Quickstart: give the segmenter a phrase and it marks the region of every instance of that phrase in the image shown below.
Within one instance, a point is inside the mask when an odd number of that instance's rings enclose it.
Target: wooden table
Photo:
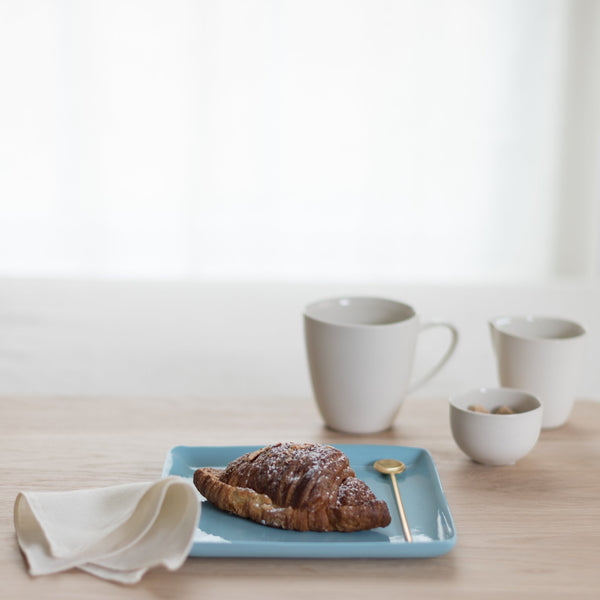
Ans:
[[[577,401],[570,423],[558,430],[544,432],[532,453],[513,467],[484,467],[471,462],[455,446],[449,430],[446,398],[408,399],[393,430],[378,435],[360,436],[343,435],[323,428],[312,400],[304,398],[211,399],[1,398],[0,403],[0,458],[2,475],[0,485],[0,597],[33,599],[156,598],[356,598],[376,595],[381,598],[600,598],[600,402]],[[426,447],[433,454],[456,525],[458,538],[455,548],[444,556],[427,559],[340,559],[336,560],[256,559],[189,559],[179,571],[152,570],[134,587],[117,586],[76,570],[51,576],[30,578],[16,543],[11,513],[18,490],[61,490],[158,479],[167,450],[176,444],[205,445],[263,444],[281,440],[394,444]]]

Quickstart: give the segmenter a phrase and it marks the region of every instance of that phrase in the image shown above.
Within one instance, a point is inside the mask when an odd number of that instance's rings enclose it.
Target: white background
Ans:
[[[600,128],[600,3],[559,0],[422,1],[362,0],[276,1],[4,0],[0,1],[0,275],[117,278],[469,282],[546,280],[558,277],[590,278],[598,275]]]

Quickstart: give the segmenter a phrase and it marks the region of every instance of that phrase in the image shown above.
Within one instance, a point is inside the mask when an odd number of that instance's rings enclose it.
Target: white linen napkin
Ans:
[[[45,575],[76,567],[97,576],[122,583],[136,583],[149,568],[162,565],[171,571],[179,568],[189,554],[200,513],[199,494],[191,482],[183,478],[172,476],[154,482],[138,483],[63,492],[20,492],[15,500],[14,521],[18,542],[26,558],[31,575]]]

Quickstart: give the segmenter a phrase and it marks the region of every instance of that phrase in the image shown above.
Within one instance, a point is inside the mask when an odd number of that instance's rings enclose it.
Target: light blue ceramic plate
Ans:
[[[456,542],[455,528],[433,459],[428,451],[422,448],[381,445],[335,445],[347,455],[358,477],[368,484],[378,498],[387,501],[392,517],[390,526],[354,533],[328,532],[302,532],[279,530],[228,514],[203,501],[200,521],[190,555],[208,557],[301,557],[305,558],[328,557],[335,558],[358,557],[428,557],[441,555],[449,551]],[[259,448],[258,446],[202,447],[177,446],[167,454],[162,476],[175,475],[192,478],[195,468],[203,466],[222,467],[243,454]],[[379,458],[395,458],[405,463],[406,471],[398,477],[399,487],[413,539],[413,543],[407,543],[404,538],[389,476],[378,473],[371,465]]]

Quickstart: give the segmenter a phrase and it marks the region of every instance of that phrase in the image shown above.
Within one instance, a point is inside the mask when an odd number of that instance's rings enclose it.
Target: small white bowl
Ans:
[[[529,453],[537,443],[542,423],[542,404],[536,396],[524,391],[506,388],[480,388],[450,398],[450,423],[452,434],[458,446],[464,453],[475,461],[487,465],[511,465]],[[515,414],[495,414],[491,412],[501,406],[506,406],[513,410]],[[480,406],[486,409],[488,413],[472,411],[470,406]]]

